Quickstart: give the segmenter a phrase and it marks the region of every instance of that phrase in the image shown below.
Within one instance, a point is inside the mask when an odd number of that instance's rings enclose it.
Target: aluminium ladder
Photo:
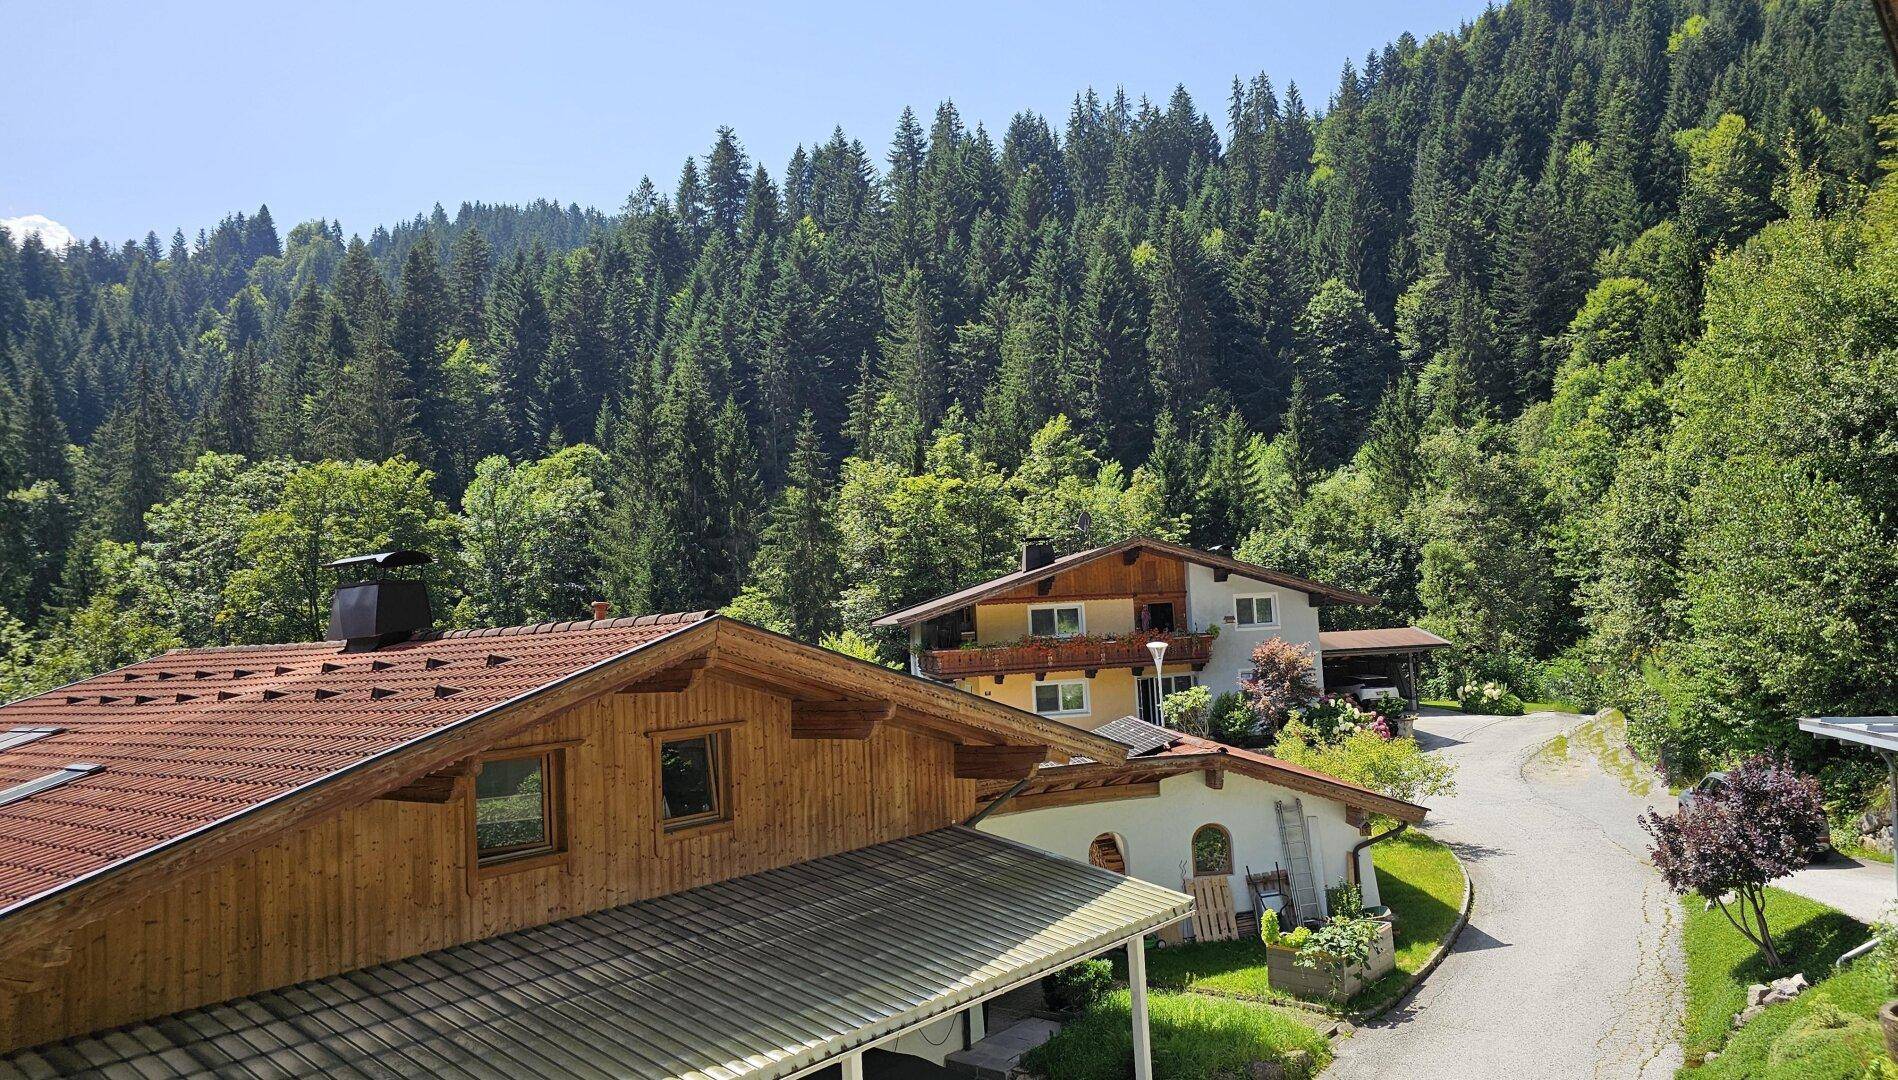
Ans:
[[[1290,874],[1291,893],[1298,917],[1302,921],[1307,918],[1321,918],[1323,914],[1311,857],[1311,842],[1308,822],[1303,812],[1301,800],[1294,798],[1289,805],[1282,801],[1275,801],[1278,829]]]

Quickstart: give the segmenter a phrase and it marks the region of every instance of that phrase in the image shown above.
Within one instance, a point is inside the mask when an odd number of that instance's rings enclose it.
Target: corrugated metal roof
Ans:
[[[1452,642],[1415,626],[1399,627],[1338,631],[1322,631],[1319,635],[1319,646],[1321,654],[1400,652],[1452,647]]]
[[[1863,745],[1885,752],[1898,752],[1898,716],[1862,716],[1858,717],[1812,717],[1799,719],[1800,729],[1811,734]]]
[[[1373,606],[1379,603],[1376,597],[1288,574],[1214,553],[1169,542],[1137,537],[1121,542],[1070,553],[1034,570],[1012,572],[888,614],[873,621],[873,627],[908,626],[976,602],[984,598],[1047,578],[1103,557],[1135,550],[1144,550],[1301,591],[1322,602]]]
[[[80,760],[104,766],[96,773],[0,808],[0,912],[402,745],[692,625],[711,613],[695,613],[432,634],[370,652],[344,653],[336,641],[175,651],[0,707],[0,728],[35,726],[58,728],[53,734],[0,749],[0,789],[32,780]]]
[[[0,1058],[0,1076],[428,1076],[511,1079],[579,1077],[702,1080],[781,1077],[1188,915],[1190,897],[958,826],[787,867]]]

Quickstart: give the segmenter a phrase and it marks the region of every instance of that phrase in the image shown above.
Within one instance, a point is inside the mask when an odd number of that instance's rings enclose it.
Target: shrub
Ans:
[[[1249,748],[1263,745],[1264,740],[1258,716],[1248,705],[1244,696],[1236,691],[1227,691],[1215,697],[1207,713],[1207,734],[1215,740],[1236,746]]]
[[[1323,695],[1309,705],[1295,712],[1296,719],[1310,730],[1315,738],[1326,743],[1333,743],[1361,731],[1373,731],[1384,739],[1392,736],[1392,725],[1379,714],[1362,709],[1350,698],[1340,695]]]
[[[1312,929],[1302,925],[1283,935],[1278,943],[1284,947],[1296,950],[1301,950],[1307,946],[1312,938],[1314,933]]]
[[[1540,682],[1543,699],[1566,703],[1584,711],[1596,711],[1604,704],[1602,664],[1589,656],[1580,645],[1571,647],[1542,665]]]
[[[1345,879],[1341,879],[1326,890],[1328,908],[1334,915],[1361,916],[1365,910],[1360,886]]]
[[[1241,680],[1241,686],[1263,732],[1274,733],[1289,720],[1293,711],[1317,697],[1312,654],[1307,645],[1290,643],[1280,637],[1267,638],[1253,649],[1252,672]]]
[[[1165,696],[1160,703],[1160,710],[1167,727],[1192,734],[1207,734],[1207,717],[1212,704],[1211,690],[1203,686],[1194,686]]]
[[[1524,707],[1520,698],[1496,681],[1468,683],[1458,687],[1456,695],[1459,705],[1464,711],[1492,715],[1523,715]]]
[[[1757,946],[1769,968],[1782,967],[1782,961],[1764,912],[1765,885],[1806,865],[1810,854],[1830,838],[1818,783],[1775,757],[1753,756],[1730,770],[1719,792],[1666,817],[1650,810],[1641,823],[1656,841],[1649,855],[1670,888],[1681,894],[1696,892],[1710,899],[1734,927]]]
[[[1425,754],[1413,739],[1388,739],[1364,730],[1331,744],[1316,739],[1302,722],[1288,724],[1272,747],[1273,756],[1369,788],[1387,796],[1410,802],[1455,792],[1455,766],[1447,760]]]
[[[1050,1008],[1062,1012],[1082,1012],[1096,1005],[1112,991],[1114,982],[1112,962],[1104,959],[1092,959],[1079,962],[1045,977],[1042,981],[1044,995]]]
[[[1277,911],[1267,908],[1260,913],[1259,920],[1260,939],[1266,944],[1271,945],[1280,943],[1282,937],[1279,926],[1279,917]]]

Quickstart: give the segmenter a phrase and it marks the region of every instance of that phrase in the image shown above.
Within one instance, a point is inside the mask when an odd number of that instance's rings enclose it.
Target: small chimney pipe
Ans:
[[[1029,572],[1043,568],[1053,562],[1055,557],[1054,545],[1046,538],[1036,537],[1025,540],[1021,546],[1021,571]]]
[[[591,604],[592,612],[592,617],[594,621],[604,621],[609,617],[610,609],[609,601],[597,600]]]

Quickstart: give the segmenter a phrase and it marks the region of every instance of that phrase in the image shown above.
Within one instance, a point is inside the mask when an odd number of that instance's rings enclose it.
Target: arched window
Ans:
[[[1193,869],[1195,876],[1224,875],[1232,873],[1232,843],[1229,831],[1219,824],[1206,824],[1196,830],[1192,838]]]
[[[1122,875],[1126,874],[1125,850],[1121,839],[1113,833],[1103,833],[1095,838],[1089,846],[1088,861],[1093,865]]]

